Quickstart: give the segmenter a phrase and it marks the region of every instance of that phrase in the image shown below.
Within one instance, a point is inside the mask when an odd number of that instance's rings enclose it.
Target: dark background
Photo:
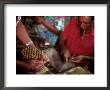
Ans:
[[[109,54],[110,52],[110,27],[109,23],[110,25],[110,5],[109,0],[0,0],[0,87],[1,87],[0,89],[5,90],[35,90],[33,89],[38,90],[54,90],[52,89],[59,90],[69,90],[67,89],[71,90],[76,89],[82,90],[82,89],[86,90],[90,89],[94,89],[98,90],[97,89],[101,90],[108,89],[110,88],[110,69],[109,71],[110,65],[109,66],[110,62],[109,60],[110,58]],[[21,88],[3,88],[4,86],[4,66],[5,54],[4,41],[5,43],[4,39],[5,40],[4,36],[5,38],[4,32],[5,34],[4,25],[4,4],[57,4],[55,5],[60,4],[108,4],[107,11],[107,66],[108,64],[107,73],[108,71],[107,76],[108,88],[74,88],[76,87],[72,88],[63,88],[65,87],[59,88],[54,88],[56,87],[50,88],[30,88],[32,87],[28,88],[29,87]]]

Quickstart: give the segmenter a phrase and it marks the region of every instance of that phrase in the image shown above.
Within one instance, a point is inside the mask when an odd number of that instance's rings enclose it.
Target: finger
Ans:
[[[80,61],[80,60],[68,60],[75,63],[81,62]]]
[[[47,55],[45,54],[43,54],[43,60],[45,61],[49,61],[49,59]]]

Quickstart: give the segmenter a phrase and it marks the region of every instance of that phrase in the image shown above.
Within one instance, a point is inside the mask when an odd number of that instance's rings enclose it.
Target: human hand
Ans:
[[[23,70],[23,71],[36,73],[36,72],[40,71],[43,67],[45,63],[44,61],[35,60],[33,59],[34,60],[25,61],[17,60],[16,63],[17,67]]]
[[[42,60],[32,60],[28,62],[26,62],[27,64],[27,71],[36,72],[40,71],[46,62]]]
[[[46,62],[49,62],[50,61],[46,54],[43,52],[42,55],[42,60]]]
[[[77,55],[79,56],[74,57],[76,56],[72,56],[70,60],[70,61],[78,63],[82,61],[83,59],[84,61],[85,56],[83,55]]]
[[[74,57],[74,59],[82,61],[80,60],[83,60],[85,56],[83,55],[77,55],[79,56]]]
[[[68,61],[68,59],[70,56],[70,54],[68,50],[65,50],[63,51],[64,55],[63,55],[65,60]]]
[[[23,62],[22,67],[27,70],[26,71],[38,72],[37,71],[40,71],[42,68],[49,61],[49,58],[45,54],[44,52],[39,51],[39,53],[41,52],[41,54],[35,53],[38,54],[37,56],[37,58],[31,58],[31,59],[28,59],[26,60],[24,59],[25,62]],[[32,53],[32,52],[31,52]],[[40,56],[39,56],[40,55]],[[38,58],[39,57],[39,58]]]

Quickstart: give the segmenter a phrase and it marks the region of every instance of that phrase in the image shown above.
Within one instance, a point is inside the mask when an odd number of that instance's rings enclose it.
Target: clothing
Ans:
[[[35,73],[35,69],[36,71],[40,71],[44,66],[44,64],[47,62],[42,62],[42,60],[39,61],[39,62],[36,60],[32,60],[28,59],[30,60],[25,59],[25,58],[22,53],[22,51],[25,47],[26,49],[26,47],[17,37],[16,35],[16,62],[17,60],[16,67],[16,74],[31,74]],[[24,27],[25,27],[28,34],[32,40],[34,39],[30,36],[33,35],[34,36],[32,32],[30,32],[34,29],[29,30],[31,29],[27,28],[27,26],[25,24],[26,24],[25,19],[26,21],[27,17],[22,17],[20,21],[24,24]],[[16,23],[18,20],[17,18]],[[36,34],[36,32],[33,33]]]
[[[58,36],[51,32],[43,25],[36,25],[35,28],[36,32],[40,35],[41,38],[45,39],[45,41],[50,43],[50,44],[54,46],[56,43],[58,39]],[[44,19],[53,26],[55,26],[58,30],[63,31],[64,29],[64,25],[66,17],[64,16],[44,16]]]
[[[74,19],[76,20],[72,20],[67,26],[62,34],[66,41],[66,47],[69,51],[71,55],[77,56],[80,55],[89,56],[93,57],[94,55],[94,30],[93,30],[90,32],[85,34],[83,38],[81,36],[80,28],[78,26],[78,20]],[[90,71],[90,72],[94,73],[94,60],[82,60],[81,62],[77,63],[75,63],[76,66],[80,66],[83,67],[87,66]]]
[[[62,32],[64,39],[65,37],[66,42],[66,46],[70,53],[77,56],[78,55],[82,55],[93,56],[94,54],[94,30],[93,30],[89,33],[85,34],[83,40],[80,34],[80,29],[77,24],[78,24],[78,21],[76,20],[74,20],[70,22],[65,29],[63,33]]]
[[[57,71],[57,73],[65,71],[73,67],[75,67],[74,64],[75,63],[68,62],[64,62],[55,48],[49,48],[43,51],[45,52],[45,53],[49,59],[49,61],[52,67],[56,69],[55,70]]]

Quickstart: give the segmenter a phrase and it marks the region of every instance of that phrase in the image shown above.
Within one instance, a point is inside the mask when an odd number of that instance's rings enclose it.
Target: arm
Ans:
[[[35,19],[36,23],[42,24],[47,28],[48,28],[49,31],[55,34],[59,34],[59,30],[58,30],[48,22],[43,19],[45,18],[38,16],[36,16]]]
[[[76,56],[72,56],[70,60],[70,61],[78,63],[82,61],[82,60],[93,61],[94,60],[94,56],[89,56],[83,55],[80,55]]]
[[[35,47],[35,46],[29,36],[27,32],[26,33],[26,29],[22,22],[21,21],[17,24],[16,29],[16,34],[17,36],[21,41],[24,45],[30,45],[31,47]]]
[[[61,48],[61,50],[66,51],[67,49],[65,45],[66,44],[66,40],[63,36],[62,33],[59,38],[59,45]]]
[[[26,62],[18,60],[16,60],[16,64],[18,68],[20,68],[24,71],[31,72],[35,73],[41,69],[42,69],[42,67],[45,62],[38,61],[34,60],[29,61],[31,62]]]
[[[46,64],[49,60],[49,59],[45,54],[44,52],[42,59],[41,57],[41,60],[36,60],[32,59],[34,60],[22,61],[17,59],[16,62],[17,67],[23,70],[23,71],[32,72],[34,73],[41,70],[44,64]]]
[[[90,56],[83,56],[84,59],[89,60],[94,60],[94,57]]]
[[[63,36],[62,33],[59,38],[59,42],[58,42],[61,50],[62,52],[61,53],[66,60],[70,55],[69,51],[66,47],[66,40]]]
[[[44,57],[44,53],[42,59],[43,60],[38,61],[40,60],[31,60],[28,62],[23,61],[19,60],[16,60],[16,66],[22,69],[23,69],[23,70],[28,72],[28,71],[32,72],[36,72],[40,70],[43,65],[49,60],[46,59],[48,59],[45,55]],[[27,45],[31,47],[36,47],[30,38],[27,32],[25,27],[21,21],[20,20],[17,24],[16,29],[16,34],[17,36],[23,44],[27,46]]]

